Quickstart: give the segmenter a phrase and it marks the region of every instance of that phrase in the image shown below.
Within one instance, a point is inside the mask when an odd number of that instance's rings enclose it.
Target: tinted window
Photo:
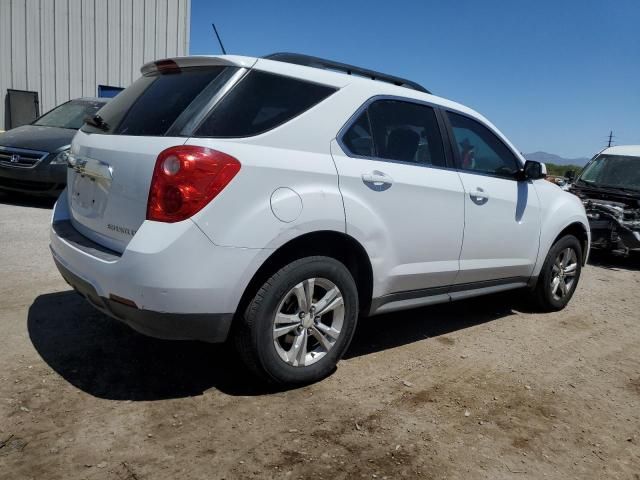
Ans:
[[[93,115],[106,104],[104,102],[79,100],[73,100],[57,107],[35,121],[33,125],[64,128],[77,130],[83,125],[85,116],[89,115]]]
[[[143,76],[115,97],[98,113],[107,125],[106,130],[87,124],[83,127],[83,131],[94,133],[109,133],[121,135],[136,135],[159,136],[165,135],[171,126],[181,114],[201,93],[205,93],[209,97],[216,93],[207,88],[210,84],[216,85],[215,80],[227,67],[209,67],[205,68],[189,68],[160,74],[156,73]]]
[[[290,120],[323,100],[336,90],[333,88],[287,77],[253,70],[231,91],[227,94],[196,131],[196,136],[211,137],[241,137],[255,135],[276,127]]]
[[[413,103],[393,100],[380,100],[372,103],[368,108],[368,113],[372,130],[375,156],[379,158],[413,163],[440,166],[446,166],[442,141],[434,109],[430,107]]]
[[[498,137],[487,128],[476,121],[464,116],[450,112],[447,113],[451,123],[456,144],[459,152],[460,168],[471,171],[509,177],[513,176],[520,168],[520,164],[515,156]]]
[[[373,140],[371,132],[367,109],[366,109],[351,126],[343,136],[342,141],[349,151],[356,155],[372,157],[374,156]]]

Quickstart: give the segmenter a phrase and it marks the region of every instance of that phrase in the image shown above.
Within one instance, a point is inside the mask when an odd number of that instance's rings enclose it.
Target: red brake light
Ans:
[[[175,222],[184,220],[192,216],[199,211],[221,192],[239,171],[241,166],[238,160],[229,155],[206,147],[184,145],[169,148],[161,152],[156,161],[150,188],[147,209],[147,219],[156,221],[169,222]]]
[[[176,62],[172,60],[159,60],[154,63],[157,69],[161,73],[173,73],[180,72],[180,68]]]

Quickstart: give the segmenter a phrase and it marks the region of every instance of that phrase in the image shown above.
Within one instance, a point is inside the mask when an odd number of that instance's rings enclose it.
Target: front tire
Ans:
[[[297,260],[280,269],[265,282],[249,303],[235,333],[236,346],[245,363],[256,374],[270,382],[281,384],[301,384],[316,381],[328,375],[347,350],[354,333],[358,316],[358,297],[356,285],[348,269],[340,262],[330,257],[314,256]]]
[[[547,312],[562,310],[572,298],[580,278],[582,265],[582,246],[579,240],[573,235],[566,235],[557,241],[549,251],[544,263],[532,296],[536,307],[542,311]]]

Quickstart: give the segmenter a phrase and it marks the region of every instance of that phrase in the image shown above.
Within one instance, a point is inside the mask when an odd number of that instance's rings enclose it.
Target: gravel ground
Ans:
[[[255,383],[228,347],[190,342],[170,342],[146,338],[95,311],[67,287],[55,269],[48,250],[48,224],[51,202],[0,197],[0,478],[74,479],[277,478],[435,478],[462,479],[545,478],[640,479],[640,260],[594,256],[569,307],[564,312],[542,315],[529,312],[517,294],[512,293],[363,320],[345,360],[331,377],[315,385],[286,391],[271,391]]]

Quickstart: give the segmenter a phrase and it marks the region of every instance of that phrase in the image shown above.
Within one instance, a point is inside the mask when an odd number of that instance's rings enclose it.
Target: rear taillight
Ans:
[[[204,147],[184,145],[169,148],[161,152],[156,161],[150,188],[147,209],[147,219],[164,222],[176,222],[189,218],[199,211],[221,192],[233,178],[241,168],[238,160],[224,153]]]

